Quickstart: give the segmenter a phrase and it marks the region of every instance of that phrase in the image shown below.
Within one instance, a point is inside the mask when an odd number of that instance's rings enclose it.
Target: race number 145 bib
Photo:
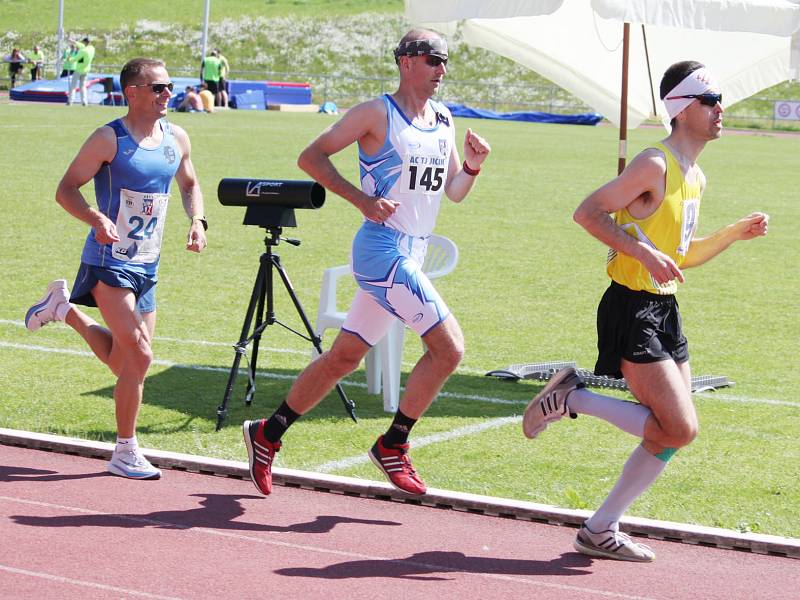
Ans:
[[[448,157],[444,156],[421,155],[409,153],[404,158],[401,184],[403,191],[414,191],[424,194],[438,194],[443,186],[447,175]]]
[[[137,192],[125,189],[120,189],[120,205],[116,223],[117,232],[120,240],[112,245],[112,256],[117,260],[147,263],[155,262],[159,257],[169,194],[165,193],[147,193]]]

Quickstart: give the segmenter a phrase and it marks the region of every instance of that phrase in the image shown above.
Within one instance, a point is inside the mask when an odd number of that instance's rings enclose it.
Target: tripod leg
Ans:
[[[312,326],[295,292],[287,275],[280,262],[280,257],[276,255],[271,255],[272,261],[281,278],[288,293],[306,329],[314,347],[320,355],[322,354],[321,341],[319,336],[314,331]],[[346,411],[353,421],[357,422],[354,402],[347,397],[341,385],[337,382],[336,390],[344,405]]]
[[[265,297],[269,297],[269,312],[267,316],[267,325],[271,323],[274,318],[274,314],[272,314],[272,281],[271,264],[268,264],[267,254],[261,256],[261,265],[263,268],[263,275],[262,282],[256,315],[256,320],[253,338],[253,344],[249,369],[248,386],[245,397],[245,402],[246,406],[250,406],[255,392],[255,384],[256,370],[261,333],[264,327],[262,326],[265,304]]]
[[[241,333],[239,341],[234,347],[236,353],[234,359],[224,394],[222,403],[217,409],[217,420],[216,431],[220,430],[223,422],[227,415],[227,406],[231,396],[233,387],[236,380],[241,359],[246,350],[248,335],[257,304],[263,296],[264,282],[266,264],[263,260],[259,266],[257,277],[254,285]]]

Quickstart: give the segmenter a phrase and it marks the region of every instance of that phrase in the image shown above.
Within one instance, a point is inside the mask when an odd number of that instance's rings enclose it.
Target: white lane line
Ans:
[[[800,402],[762,398],[754,398],[743,396],[738,396],[724,393],[717,391],[699,393],[695,395],[706,400],[720,400],[724,402],[734,402],[762,404],[781,406],[787,406],[796,408],[800,408]]]
[[[439,433],[414,439],[413,447],[417,449],[432,444],[451,440],[485,431],[521,421],[521,416],[497,418],[477,424],[463,427],[446,432]],[[369,462],[369,458],[365,452],[363,454],[321,464],[311,468],[311,471],[327,473]]]
[[[585,593],[604,597],[621,598],[628,600],[656,600],[651,598],[585,587],[568,585],[536,580],[531,578],[463,570],[436,564],[403,559],[396,559],[347,551],[281,541],[203,527],[197,527],[129,515],[121,515],[117,513],[107,513],[84,508],[67,506],[4,496],[0,496],[0,501],[4,501],[85,514],[96,515],[153,526],[233,539],[302,551],[368,561],[378,561],[412,567],[429,572],[463,573],[485,579],[493,579],[565,591]],[[162,598],[157,596],[149,597]]]
[[[717,400],[728,403],[747,403],[800,408],[800,402],[784,400],[733,395],[718,391],[696,393],[695,396],[704,400]],[[0,341],[0,347],[5,347],[22,350],[69,354],[79,356],[94,357],[93,353],[87,351],[22,344]],[[527,404],[529,400],[513,400],[501,398],[441,391],[438,397],[472,400],[496,404],[518,405],[522,406]],[[230,373],[230,369],[177,363],[170,361],[155,359],[152,363],[161,366],[182,368],[195,370]],[[288,380],[295,379],[297,376],[270,373],[261,371],[256,376],[277,379]],[[345,385],[362,388],[367,388],[366,383],[352,381],[345,379],[341,383]],[[275,351],[291,352],[282,348]],[[311,354],[299,351],[290,351],[302,354]]]
[[[154,336],[154,341],[161,341],[178,344],[182,344],[196,346],[204,346],[234,348],[234,342],[220,342],[201,340],[173,338],[174,337]],[[307,356],[311,357],[311,348],[304,350],[260,346],[259,350],[269,351],[269,352]],[[486,371],[464,367],[459,367],[456,372],[461,374],[476,375],[485,375]],[[24,321],[4,319],[0,319],[0,325],[9,325],[21,328],[25,328]],[[64,332],[72,332],[67,326],[52,328],[51,331]],[[414,367],[413,363],[403,363],[403,366],[409,368]]]
[[[233,348],[235,342],[220,342],[201,340],[185,339],[161,336],[154,336],[154,340],[172,343],[199,346],[207,346]],[[265,346],[259,346],[259,350],[268,351],[278,353],[304,355],[311,356],[311,349],[307,350],[299,350],[283,348],[277,348]],[[5,325],[10,325],[18,327],[25,328],[24,321],[0,319],[0,324]],[[51,331],[66,332],[71,332],[71,328],[65,327],[52,328]]]
[[[95,358],[94,354],[89,351],[24,344],[0,341],[0,348],[4,347],[19,350],[72,355],[90,358]],[[180,368],[192,370],[211,372],[230,373],[230,368],[183,364],[161,359],[154,359],[151,363],[159,366]],[[450,392],[440,392],[439,396],[460,399],[477,400],[490,403],[501,404],[512,404],[525,405],[527,401],[516,401],[476,395],[467,395]],[[297,375],[278,374],[261,371],[256,372],[257,377],[284,380],[295,380]],[[344,385],[366,389],[368,384],[345,379],[340,382]],[[240,373],[246,373],[246,369],[240,369]]]
[[[0,564],[0,571],[4,571],[15,574],[69,584],[133,596],[161,600],[181,600],[177,597],[157,595],[130,589],[112,586],[95,582],[70,578],[37,571],[32,571],[9,566],[9,565]]]

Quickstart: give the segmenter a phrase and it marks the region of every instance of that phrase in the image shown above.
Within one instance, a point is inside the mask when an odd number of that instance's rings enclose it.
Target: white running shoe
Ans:
[[[107,470],[111,473],[119,476],[134,479],[159,479],[161,476],[161,471],[152,465],[141,453],[138,448],[132,450],[114,451],[111,459],[107,466]]]
[[[574,547],[577,551],[587,555],[612,559],[637,562],[651,562],[655,560],[655,554],[649,546],[634,541],[626,534],[621,532],[616,528],[594,533],[584,524],[579,531],[574,542]]]
[[[51,282],[48,286],[47,291],[44,296],[27,311],[25,318],[25,324],[28,330],[33,331],[37,330],[47,323],[57,320],[56,309],[60,303],[69,302],[69,293],[66,280],[62,279],[58,279]]]
[[[526,407],[523,418],[523,431],[525,436],[532,439],[547,428],[548,423],[560,419],[568,413],[567,399],[570,393],[576,389],[585,387],[585,383],[573,367],[568,367],[553,375],[545,387],[533,399]]]

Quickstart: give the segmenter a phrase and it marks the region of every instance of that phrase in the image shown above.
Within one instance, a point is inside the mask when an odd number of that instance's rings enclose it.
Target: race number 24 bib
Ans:
[[[120,189],[120,206],[116,222],[117,231],[120,241],[112,244],[112,255],[115,259],[128,262],[152,263],[158,260],[160,253],[163,232],[169,194],[165,193],[147,193],[137,192],[125,189]]]

